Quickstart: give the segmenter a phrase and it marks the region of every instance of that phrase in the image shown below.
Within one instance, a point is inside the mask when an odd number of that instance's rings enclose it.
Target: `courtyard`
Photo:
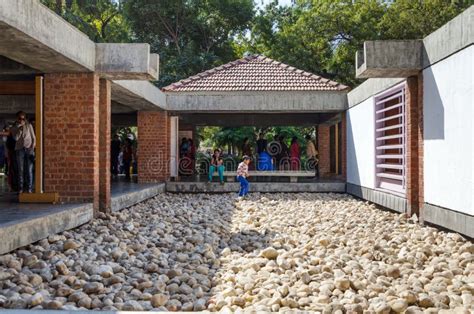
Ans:
[[[428,311],[432,313],[447,310],[463,313],[473,309],[474,275],[474,245],[460,235],[417,224],[417,218],[382,210],[375,205],[344,194],[322,193],[266,194],[252,193],[248,199],[236,200],[235,194],[163,194],[113,214],[99,213],[99,217],[80,227],[54,235],[0,257],[0,308],[21,309],[64,309],[203,311],[273,311],[300,310],[330,313],[336,312],[361,313],[367,310],[379,313],[400,312],[414,313]]]

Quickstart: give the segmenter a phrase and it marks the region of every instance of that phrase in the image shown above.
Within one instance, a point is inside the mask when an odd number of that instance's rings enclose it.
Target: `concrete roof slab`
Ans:
[[[166,96],[153,84],[147,81],[119,80],[114,80],[111,85],[111,96],[112,100],[121,104],[137,110],[167,110],[166,101]]]
[[[93,71],[95,67],[95,44],[84,34],[43,5],[39,1],[29,0],[1,0],[0,5],[0,54],[46,73],[55,72],[60,68],[64,72]]]
[[[96,71],[106,78],[114,80],[132,79],[139,80],[156,80],[158,77],[158,55],[154,54],[150,54],[150,48],[149,44],[137,43],[132,44],[100,43],[96,43]]]
[[[422,50],[423,44],[421,40],[386,40],[382,41],[368,41],[364,42],[363,50],[356,53],[356,77],[361,78],[380,77],[378,78],[406,77],[417,74],[422,67]]]

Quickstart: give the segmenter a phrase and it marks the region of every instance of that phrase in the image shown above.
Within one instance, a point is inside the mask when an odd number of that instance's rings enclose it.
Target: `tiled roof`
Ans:
[[[308,72],[303,71],[261,55],[252,55],[203,72],[164,87],[163,90],[171,92],[190,91],[337,91],[346,89],[349,87],[339,83]]]

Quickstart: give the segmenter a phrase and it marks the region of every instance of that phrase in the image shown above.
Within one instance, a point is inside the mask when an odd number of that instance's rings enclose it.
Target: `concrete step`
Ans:
[[[276,182],[250,182],[250,193],[255,192],[292,192],[296,193],[301,192],[326,192],[345,193],[345,182],[335,181],[330,181],[326,182],[298,183]],[[219,183],[195,182],[166,182],[166,188],[167,192],[178,193],[237,193],[240,187],[239,183],[229,182],[224,183],[223,185]]]

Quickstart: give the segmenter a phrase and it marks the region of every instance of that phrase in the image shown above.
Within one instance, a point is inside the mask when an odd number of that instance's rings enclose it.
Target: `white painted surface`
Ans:
[[[357,185],[373,189],[375,182],[375,175],[374,171],[375,167],[374,150],[374,101],[372,96],[358,105],[351,108],[347,111],[347,182]]]
[[[474,118],[474,102],[473,98],[474,82],[474,63],[474,45],[463,50],[423,71],[424,83],[424,192],[425,202],[468,214],[474,216],[474,165],[474,156],[473,152],[474,134],[473,122]]]

